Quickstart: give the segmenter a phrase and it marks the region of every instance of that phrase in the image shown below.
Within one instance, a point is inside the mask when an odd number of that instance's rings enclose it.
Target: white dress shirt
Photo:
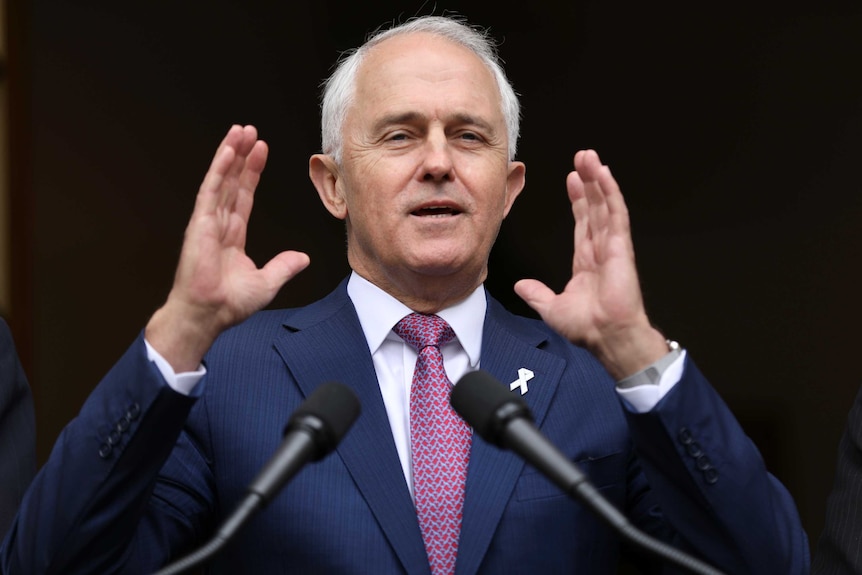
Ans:
[[[348,282],[347,290],[356,310],[369,347],[401,464],[412,495],[412,464],[410,444],[410,393],[414,369],[418,355],[415,349],[403,341],[393,330],[396,323],[414,311],[393,297],[354,272]],[[479,369],[483,325],[487,303],[483,286],[479,287],[460,303],[441,311],[437,314],[451,326],[456,336],[451,342],[441,347],[445,369],[450,381],[456,384],[465,373]]]

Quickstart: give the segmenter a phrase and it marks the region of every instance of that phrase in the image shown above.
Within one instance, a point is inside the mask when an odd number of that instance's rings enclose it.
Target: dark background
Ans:
[[[302,305],[329,291],[346,273],[343,226],[323,209],[307,176],[307,157],[319,149],[318,88],[340,51],[358,45],[377,25],[418,14],[457,12],[492,30],[524,108],[519,158],[527,163],[527,187],[503,228],[491,262],[489,289],[514,310],[529,313],[510,288],[520,277],[538,277],[559,290],[569,277],[573,225],[563,182],[576,149],[594,147],[613,170],[627,197],[644,292],[652,321],[687,348],[760,447],[769,466],[795,496],[812,544],[820,534],[839,436],[859,385],[860,249],[862,126],[862,6],[859,2],[633,3],[545,0],[508,4],[464,0],[446,3],[237,0],[114,2],[12,0],[9,6],[9,79],[12,92],[13,293],[12,324],[36,395],[40,459],[45,459],[58,433],[167,295],[184,229],[199,182],[220,139],[232,123],[255,123],[272,149],[251,222],[248,250],[260,264],[285,247],[309,252],[313,265],[280,293],[274,305]]]

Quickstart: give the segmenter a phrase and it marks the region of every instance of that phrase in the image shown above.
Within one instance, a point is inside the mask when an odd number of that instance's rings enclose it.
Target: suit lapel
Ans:
[[[429,574],[429,567],[414,508],[399,460],[368,347],[344,283],[333,294],[301,311],[290,319],[287,332],[274,343],[304,395],[308,396],[317,386],[326,381],[338,381],[351,387],[356,393],[361,404],[361,413],[336,450],[372,511],[408,574]]]
[[[285,332],[274,343],[305,397],[324,381],[338,381],[350,386],[356,393],[361,404],[361,414],[336,450],[375,516],[407,573],[429,575],[429,567],[412,500],[404,479],[370,354],[356,314],[347,294],[345,281],[333,294],[293,315],[287,323]],[[520,367],[535,372],[528,385],[529,391],[521,397],[529,405],[538,426],[543,420],[565,367],[564,359],[537,348],[548,338],[545,332],[506,311],[490,297],[483,334],[481,367],[507,386],[517,379]],[[456,572],[466,574],[477,573],[525,463],[514,454],[491,445],[474,434],[468,472],[463,520]]]
[[[564,369],[565,361],[536,347],[547,339],[547,334],[505,311],[500,304],[489,298],[482,345],[481,368],[492,375],[508,388],[510,383],[518,379],[518,369],[528,368],[535,374],[528,384],[528,392],[522,397],[517,389],[513,392],[527,402],[538,425],[543,421]],[[468,472],[464,512],[456,571],[462,574],[477,573],[525,463],[518,456],[488,443],[474,433]]]

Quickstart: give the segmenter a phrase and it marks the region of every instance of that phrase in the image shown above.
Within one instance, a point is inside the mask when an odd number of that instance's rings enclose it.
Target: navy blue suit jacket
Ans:
[[[305,308],[262,312],[223,334],[206,357],[208,373],[196,397],[184,397],[169,389],[146,357],[142,340],[136,341],[86,402],[78,418],[67,427],[25,499],[18,527],[4,546],[1,563],[12,573],[148,573],[204,543],[245,492],[245,488],[279,445],[288,416],[317,385],[333,379],[354,388],[363,411],[334,454],[303,469],[265,510],[253,519],[210,566],[213,573],[355,573],[428,575],[429,568],[412,502],[399,461],[369,351],[344,282],[333,294]],[[599,490],[644,530],[698,554],[730,573],[788,574],[808,571],[808,543],[790,495],[765,469],[760,456],[719,397],[688,360],[682,380],[650,414],[632,414],[624,408],[607,373],[590,354],[559,337],[542,322],[514,316],[489,297],[482,347],[482,368],[507,385],[523,366],[535,372],[525,398],[543,432],[585,470]],[[614,574],[622,546],[612,532],[518,457],[475,438],[472,446],[457,567],[458,574],[553,573]],[[665,566],[644,562],[644,571],[661,572]]]
[[[825,524],[819,539],[813,560],[812,573],[819,575],[851,575],[862,573],[862,510],[860,504],[862,500],[862,388],[856,397],[847,419],[846,427],[840,440],[833,488],[827,500]]]
[[[10,329],[4,320],[0,317],[0,538],[5,534],[15,515],[22,497],[36,471],[35,418],[31,392],[16,350]]]

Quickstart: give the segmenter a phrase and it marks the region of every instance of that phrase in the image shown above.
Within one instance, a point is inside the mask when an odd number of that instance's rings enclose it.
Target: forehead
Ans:
[[[356,103],[359,107],[396,105],[427,104],[469,106],[473,112],[502,113],[499,90],[494,75],[481,58],[469,49],[453,41],[437,35],[423,32],[399,34],[383,41],[369,50],[358,71],[356,81]]]

